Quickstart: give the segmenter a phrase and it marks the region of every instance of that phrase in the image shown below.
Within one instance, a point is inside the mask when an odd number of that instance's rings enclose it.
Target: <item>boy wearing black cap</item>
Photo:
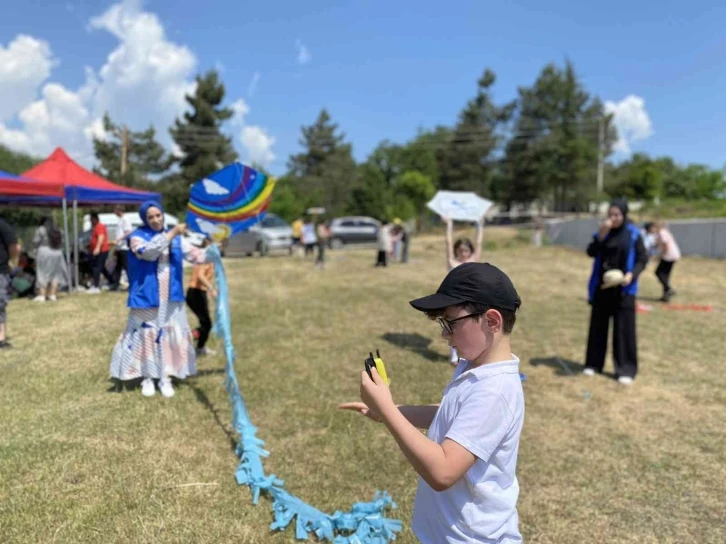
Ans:
[[[450,383],[446,387],[439,405],[395,406],[389,389],[372,368],[372,380],[364,370],[361,375],[361,403],[346,403],[339,408],[354,410],[386,425],[406,457],[420,476],[411,528],[422,543],[521,543],[516,506],[519,488],[515,472],[520,437],[524,416],[524,400],[519,371],[519,360],[511,353],[510,336],[521,301],[509,278],[498,268],[486,263],[465,263],[450,271],[435,294],[410,302],[414,308],[437,320],[450,346],[455,346],[462,358]],[[429,429],[425,437],[418,429]]]

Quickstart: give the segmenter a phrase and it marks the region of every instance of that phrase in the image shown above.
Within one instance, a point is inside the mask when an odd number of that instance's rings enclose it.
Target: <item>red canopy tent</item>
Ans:
[[[63,185],[58,183],[41,182],[16,176],[2,171],[0,171],[0,195],[20,198],[25,197],[35,198],[42,197],[57,199],[63,199],[65,194]]]
[[[115,184],[84,168],[70,158],[64,150],[59,147],[44,161],[24,173],[23,176],[36,180],[62,184],[65,188],[65,195],[68,200],[84,204],[126,204],[139,203],[149,200],[161,200],[160,193],[142,191]]]
[[[62,148],[58,146],[48,158],[29,170],[23,173],[24,177],[55,185],[61,184],[64,189],[62,204],[67,241],[68,239],[66,204],[68,200],[73,201],[73,228],[76,287],[78,287],[78,260],[79,256],[77,222],[77,212],[78,204],[124,204],[139,203],[149,200],[162,201],[159,193],[142,191],[115,184],[84,168],[70,158]]]

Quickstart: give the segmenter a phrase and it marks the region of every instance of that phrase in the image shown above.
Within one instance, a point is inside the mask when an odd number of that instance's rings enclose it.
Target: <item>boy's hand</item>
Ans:
[[[351,402],[347,403],[339,404],[338,409],[343,410],[348,410],[357,412],[370,419],[377,422],[380,422],[380,416],[371,410],[362,402]]]
[[[361,374],[361,382],[360,391],[361,399],[369,409],[377,414],[382,415],[392,408],[395,408],[389,387],[385,383],[378,374],[377,370],[374,366],[371,370],[372,380],[364,369]]]

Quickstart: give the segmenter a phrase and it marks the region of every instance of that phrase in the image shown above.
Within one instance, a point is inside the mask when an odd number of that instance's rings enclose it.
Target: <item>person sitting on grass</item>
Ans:
[[[429,544],[454,543],[521,543],[517,509],[519,486],[516,474],[517,457],[525,409],[523,391],[519,375],[519,360],[511,351],[510,337],[521,301],[510,279],[499,269],[487,263],[465,263],[450,271],[435,294],[410,302],[414,308],[437,320],[449,345],[457,347],[462,357],[450,383],[445,387],[441,403],[436,405],[398,406],[392,401],[391,391],[375,370],[371,369],[372,379],[362,370],[360,390],[362,402],[341,404],[338,408],[356,411],[372,420],[384,423],[409,462],[420,476],[413,512],[412,530],[421,542]],[[429,429],[426,437],[417,429]]]

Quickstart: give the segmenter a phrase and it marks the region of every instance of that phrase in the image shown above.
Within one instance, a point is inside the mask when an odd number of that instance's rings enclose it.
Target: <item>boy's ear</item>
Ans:
[[[485,325],[494,333],[499,332],[503,330],[503,318],[499,311],[493,309],[489,309],[482,317]]]

